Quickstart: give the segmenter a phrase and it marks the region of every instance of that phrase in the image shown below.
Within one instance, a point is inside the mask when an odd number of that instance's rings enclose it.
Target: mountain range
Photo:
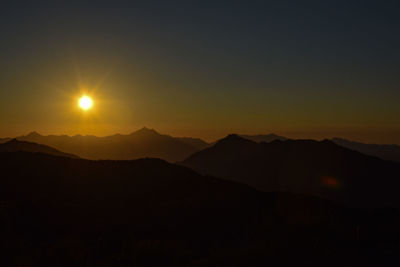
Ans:
[[[345,148],[329,140],[320,141],[306,140],[292,140],[281,137],[277,140],[269,142],[255,142],[237,135],[230,135],[220,140],[213,145],[209,145],[196,139],[184,138],[176,138],[161,135],[154,131],[145,128],[127,136],[118,135],[107,138],[114,140],[121,139],[149,142],[162,139],[178,144],[178,139],[181,143],[192,143],[206,148],[192,154],[179,163],[205,175],[211,175],[246,184],[264,192],[280,191],[312,195],[360,207],[383,206],[399,206],[400,202],[393,191],[400,185],[397,178],[400,177],[400,163],[386,161]],[[14,139],[0,145],[0,152],[15,152],[19,151],[39,153],[71,158],[80,158],[74,154],[63,152],[49,146],[31,142]],[[105,142],[101,139],[93,136],[81,137],[49,136],[45,137],[35,133],[19,138],[22,139],[36,140],[43,142],[67,140],[85,139],[84,144],[92,144],[97,141],[99,145]],[[263,138],[275,138],[274,134],[254,137],[258,141]],[[142,149],[143,153],[148,156],[148,150]],[[160,153],[161,149],[152,151]],[[150,147],[147,142],[146,148]]]
[[[54,135],[44,136],[37,133],[33,132],[25,136],[16,137],[16,140],[32,142],[49,146],[64,152],[76,155],[83,158],[97,160],[101,159],[122,160],[129,160],[146,157],[161,158],[170,162],[174,162],[182,160],[191,154],[207,146],[207,143],[200,139],[192,138],[183,138],[160,134],[154,130],[145,127],[128,135],[118,134],[106,137],[86,136],[77,135],[72,137],[65,135],[58,136]]]
[[[251,185],[255,188],[264,191],[281,191],[314,195],[358,207],[391,206],[400,207],[400,198],[398,191],[400,184],[400,163],[385,161],[376,157],[368,156],[340,146],[328,140],[321,141],[307,140],[288,140],[284,141],[278,140],[267,143],[263,142],[259,143],[243,138],[237,135],[229,135],[212,146],[193,154],[185,160],[181,164],[197,171],[203,174],[215,176]]]
[[[15,139],[9,139],[0,145],[0,220],[0,249],[5,252],[1,263],[7,266],[231,266],[271,266],[294,265],[321,266],[337,266],[346,261],[351,266],[374,266],[398,263],[396,246],[399,242],[400,204],[399,188],[400,164],[365,155],[338,145],[331,141],[293,140],[273,135],[244,136],[230,135],[212,144],[197,139],[170,137],[145,128],[130,135],[116,135],[102,138],[90,136],[44,136],[34,133]],[[107,150],[114,146],[124,153],[136,148],[128,157],[154,154],[174,160],[187,155],[186,159],[177,164],[172,164],[160,159],[149,158],[133,160],[86,160],[43,144],[43,142],[62,145],[80,153],[94,149],[107,155]],[[170,157],[176,147],[190,147],[194,153],[182,149],[178,157]],[[114,157],[120,157],[122,152],[113,149]],[[370,244],[379,244],[379,248],[370,249]]]
[[[336,138],[328,139],[333,142],[343,147],[351,149],[360,152],[364,154],[378,157],[387,160],[395,161],[400,162],[400,146],[392,144],[368,144],[335,137]],[[266,135],[240,135],[241,137],[257,142],[271,142],[277,140],[282,140],[280,141],[288,140],[288,138],[281,136],[273,134]]]
[[[105,137],[87,136],[75,135],[77,136],[57,135],[44,136],[34,132],[24,136],[15,137],[17,140],[26,141],[46,145],[67,153],[76,155],[82,158],[97,160],[99,159],[128,160],[146,157],[154,157],[163,159],[172,162],[182,161],[192,154],[213,145],[217,142],[208,143],[199,138],[183,137],[173,137],[169,135],[161,134],[154,130],[143,127],[144,128],[127,135],[117,134]],[[400,162],[400,146],[396,145],[389,145],[367,144],[351,141],[341,138],[332,138],[331,141],[341,146],[360,152],[364,154],[378,157],[387,160]],[[240,137],[257,142],[270,142],[278,140],[283,141],[288,140],[288,138],[274,134],[262,134],[258,135],[239,135]],[[12,138],[0,138],[0,144],[10,141]]]

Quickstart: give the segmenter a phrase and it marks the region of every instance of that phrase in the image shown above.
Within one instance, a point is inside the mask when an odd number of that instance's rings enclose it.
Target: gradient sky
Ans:
[[[151,1],[142,1],[64,1],[68,4],[39,4],[35,1],[16,1],[12,4],[3,3],[0,12],[0,136],[16,136],[35,130],[44,134],[90,134],[101,135],[130,132],[144,126],[177,136],[194,136],[212,140],[233,132],[250,134],[273,132],[291,137],[306,138],[318,138],[338,136],[366,142],[400,144],[400,52],[400,1],[354,1],[284,1]],[[95,109],[86,114],[76,108],[76,99],[85,91],[95,99]]]

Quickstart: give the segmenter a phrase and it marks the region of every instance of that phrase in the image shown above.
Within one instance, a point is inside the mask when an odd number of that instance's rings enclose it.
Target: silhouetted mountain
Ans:
[[[0,152],[20,152],[18,151],[37,153],[43,153],[51,155],[58,156],[74,158],[80,158],[76,156],[71,154],[64,153],[48,146],[30,142],[23,141],[19,141],[16,139],[12,139],[12,140],[2,144],[0,144]]]
[[[182,160],[194,152],[204,148],[207,144],[199,139],[183,138],[177,138],[166,135],[162,135],[152,129],[143,128],[128,135],[122,135],[118,134],[105,137],[85,136],[77,135],[72,137],[64,135],[60,136],[51,135],[49,136],[43,136],[35,132],[31,133],[26,136],[17,137],[18,140],[34,142],[50,146],[65,152],[74,154],[83,158],[94,159],[130,160],[145,157],[152,157],[159,158],[173,162]]]
[[[170,164],[158,159],[144,159],[133,161],[93,161],[60,157],[36,153],[16,152],[12,153],[0,153],[0,234],[1,262],[3,266],[294,266],[322,266],[337,266],[344,262],[351,266],[363,266],[399,262],[396,249],[399,239],[399,216],[396,211],[388,210],[369,212],[348,209],[314,197],[280,193],[262,193],[244,185],[211,177],[202,176],[187,168]],[[223,140],[220,144],[235,142],[236,137],[231,135],[230,140]],[[371,249],[371,243],[380,245]],[[242,145],[248,143],[239,139]]]
[[[257,142],[271,142],[277,140],[279,140],[284,141],[288,139],[285,137],[273,134],[269,134],[265,135],[240,135],[240,137],[251,140]]]
[[[400,207],[400,197],[398,190],[400,183],[400,164],[365,155],[358,152],[341,147],[330,141],[295,140],[279,141],[257,143],[240,137],[236,135],[229,135],[211,147],[196,153],[185,160],[182,164],[202,173],[232,180],[248,184],[260,190],[267,191],[284,191],[309,194],[357,206],[369,207],[385,205]]]
[[[203,140],[199,138],[183,137],[173,137],[176,139],[193,147],[199,150],[203,149],[209,146],[209,144]]]
[[[334,138],[330,140],[343,147],[360,152],[367,155],[374,156],[378,157],[382,159],[400,162],[400,146],[396,145],[382,144],[367,144],[359,142],[351,141],[341,138]],[[266,135],[240,135],[241,137],[257,142],[271,142],[277,140],[283,141],[288,140],[287,138],[273,134]]]
[[[9,138],[0,138],[0,144],[5,143],[13,139]]]
[[[393,145],[385,144],[367,144],[359,142],[351,141],[341,138],[334,138],[330,140],[339,145],[346,148],[360,152],[367,155],[374,156],[378,157],[382,159],[400,162],[400,146],[392,144]],[[261,142],[271,142],[277,140],[283,141],[288,140],[288,138],[281,136],[273,134],[269,134],[265,135],[240,135],[240,137],[260,143]]]
[[[339,138],[333,138],[332,141],[337,144],[344,147],[361,152],[362,153],[373,156],[376,156],[386,160],[390,160],[400,162],[400,146],[396,145],[391,145],[371,144],[367,144],[359,142],[350,141],[345,139]]]

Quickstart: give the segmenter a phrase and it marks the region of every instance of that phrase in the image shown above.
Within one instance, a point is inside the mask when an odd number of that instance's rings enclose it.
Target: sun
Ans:
[[[91,109],[93,105],[93,102],[91,98],[87,96],[83,96],[79,99],[78,103],[80,108],[84,110],[85,111]]]

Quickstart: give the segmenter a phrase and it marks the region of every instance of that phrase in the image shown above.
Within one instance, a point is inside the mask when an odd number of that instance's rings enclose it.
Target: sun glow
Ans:
[[[80,108],[84,110],[85,111],[91,109],[93,105],[93,102],[91,98],[87,96],[83,96],[79,99],[78,103]]]

